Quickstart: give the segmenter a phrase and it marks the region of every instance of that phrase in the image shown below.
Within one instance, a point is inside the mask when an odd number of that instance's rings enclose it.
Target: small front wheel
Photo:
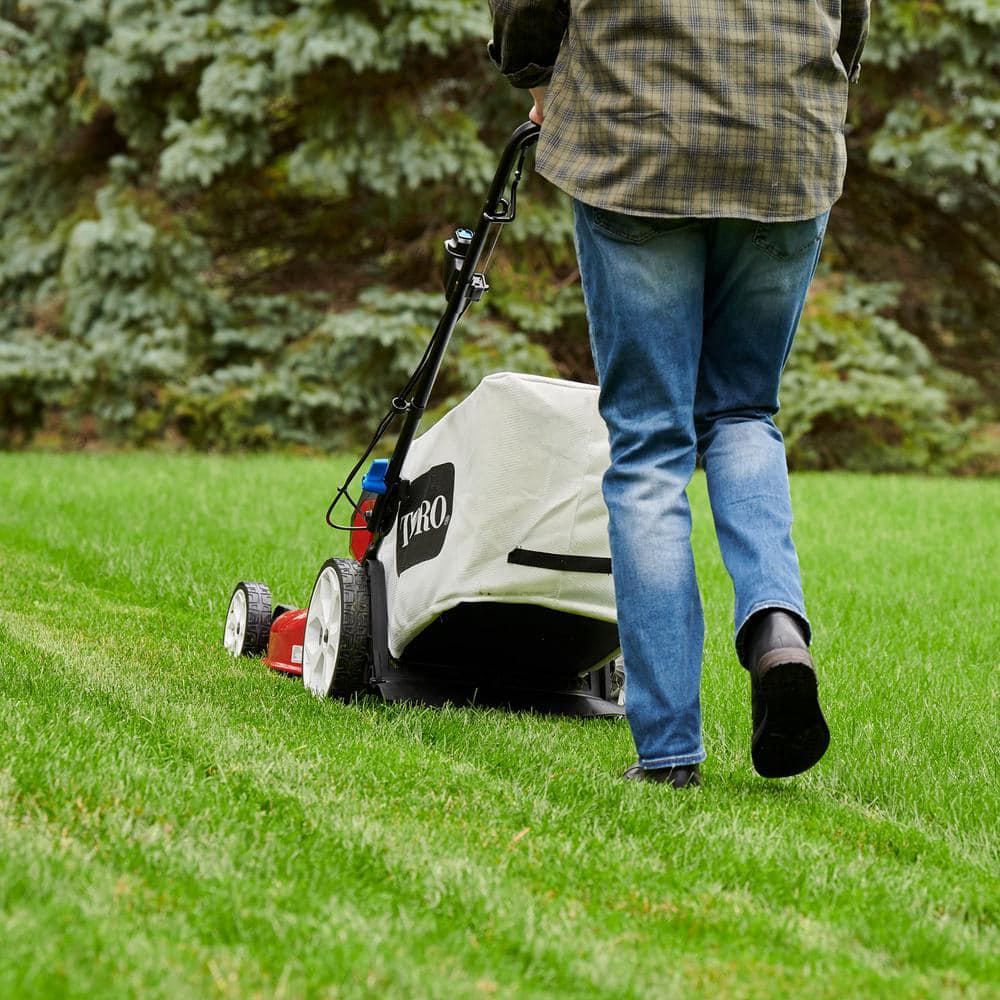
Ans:
[[[233,656],[256,656],[266,651],[270,634],[272,601],[269,589],[265,584],[254,582],[240,582],[234,590],[228,608],[223,638],[223,646]]]
[[[369,666],[371,621],[368,583],[365,567],[353,560],[337,558],[327,561],[318,574],[307,610],[303,654],[303,683],[316,697],[337,697],[346,699],[361,692],[366,686]]]

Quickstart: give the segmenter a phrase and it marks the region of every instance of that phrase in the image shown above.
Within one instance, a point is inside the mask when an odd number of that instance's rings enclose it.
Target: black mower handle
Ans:
[[[541,129],[539,125],[529,121],[519,126],[515,131],[504,150],[482,212],[482,218],[487,219],[492,223],[505,223],[513,220],[516,201],[516,189],[521,173],[524,156],[527,150],[537,142]],[[509,176],[516,163],[517,167],[516,175],[509,202],[504,196]]]
[[[371,513],[367,528],[373,536],[364,559],[372,558],[391,527],[398,509],[402,468],[439,372],[443,357],[454,329],[471,302],[479,300],[488,288],[484,274],[479,269],[489,235],[496,233],[489,254],[495,246],[502,226],[514,220],[516,213],[516,194],[527,152],[537,141],[541,128],[528,120],[515,130],[505,146],[471,239],[463,240],[461,266],[448,282],[447,304],[421,360],[406,386],[392,401],[392,408],[383,420],[367,450],[342,485],[327,513],[327,522],[332,524],[330,516],[340,497],[346,494],[351,483],[394,417],[403,414],[404,421],[385,474],[385,493],[379,496]]]

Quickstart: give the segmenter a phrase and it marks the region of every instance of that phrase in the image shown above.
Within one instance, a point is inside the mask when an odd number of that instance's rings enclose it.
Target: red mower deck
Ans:
[[[295,609],[286,611],[278,616],[273,622],[271,626],[267,653],[263,661],[271,669],[293,676],[301,676],[302,672],[303,648],[307,609]]]

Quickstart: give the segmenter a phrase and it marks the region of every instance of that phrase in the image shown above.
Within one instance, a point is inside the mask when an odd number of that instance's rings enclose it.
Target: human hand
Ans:
[[[547,86],[542,86],[529,89],[534,101],[534,105],[529,113],[530,120],[536,124],[541,125],[544,119],[544,104],[547,90]]]

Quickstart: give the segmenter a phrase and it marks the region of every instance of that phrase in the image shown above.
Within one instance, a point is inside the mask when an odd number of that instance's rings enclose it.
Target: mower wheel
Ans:
[[[365,567],[353,560],[336,558],[327,561],[318,574],[307,610],[303,652],[303,683],[317,697],[336,697],[347,699],[361,692],[366,686],[370,655],[371,616],[368,584]]]
[[[240,582],[234,590],[228,608],[223,638],[223,646],[233,656],[258,656],[267,650],[272,617],[271,612],[271,593],[266,585],[256,582]]]

